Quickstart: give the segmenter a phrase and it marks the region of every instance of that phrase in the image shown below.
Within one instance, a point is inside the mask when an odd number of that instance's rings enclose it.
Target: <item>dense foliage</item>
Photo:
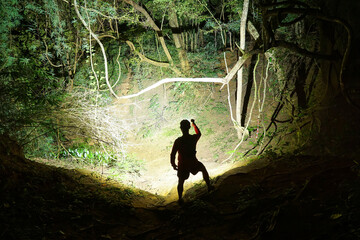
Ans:
[[[218,1],[190,0],[183,1],[169,0],[143,1],[68,1],[60,0],[26,1],[7,0],[1,2],[0,44],[0,99],[2,103],[0,111],[1,121],[0,132],[13,136],[25,145],[27,153],[33,156],[62,156],[63,152],[73,148],[80,141],[89,148],[96,146],[95,152],[100,149],[118,152],[120,158],[125,157],[124,139],[127,131],[132,130],[131,121],[123,121],[121,113],[110,110],[114,94],[125,95],[142,89],[160,79],[171,77],[225,77],[227,67],[231,67],[243,53],[238,50],[240,21],[244,2],[239,0]],[[247,87],[242,111],[244,126],[245,116],[250,116],[254,108],[250,106],[249,100],[266,96],[279,104],[273,113],[264,114],[259,103],[258,123],[247,125],[249,132],[262,128],[263,133],[256,137],[256,146],[263,144],[266,137],[272,138],[277,130],[277,121],[293,124],[284,131],[304,136],[302,128],[307,125],[314,129],[317,123],[310,119],[317,105],[324,99],[318,96],[340,92],[319,93],[325,87],[323,82],[318,82],[320,77],[318,63],[313,59],[338,60],[344,55],[346,40],[338,48],[338,54],[323,51],[324,38],[330,46],[333,34],[344,33],[341,24],[331,31],[322,31],[318,24],[311,24],[319,18],[327,20],[321,10],[314,10],[317,5],[306,1],[288,2],[266,1],[251,1],[248,20],[254,28],[247,37],[248,46],[246,51],[256,50],[261,56],[248,61],[246,67]],[[149,105],[149,118],[143,122],[149,126],[155,126],[164,119],[164,114],[175,115],[181,108],[191,112],[191,106],[186,106],[185,101],[205,101],[201,91],[213,91],[212,87],[188,84],[175,84],[169,88],[171,97],[167,106],[160,107],[161,103],[157,95],[152,96]],[[265,74],[270,76],[263,96],[259,90],[266,85],[261,82],[252,98],[253,83],[265,78]],[[147,136],[151,129],[143,125],[139,127],[141,134]],[[321,67],[329,68],[334,63],[325,62]],[[174,101],[184,106],[169,107]],[[298,63],[297,68],[285,63]],[[194,85],[201,94],[195,94]],[[228,115],[225,110],[218,114]],[[223,104],[217,109],[226,109]],[[258,38],[253,35],[257,30]]]

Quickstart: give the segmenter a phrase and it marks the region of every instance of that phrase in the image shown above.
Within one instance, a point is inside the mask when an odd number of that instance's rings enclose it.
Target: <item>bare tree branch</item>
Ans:
[[[49,59],[48,52],[48,47],[46,41],[45,40],[43,41],[46,49],[45,55],[47,59],[51,66],[56,67],[57,68],[63,66],[60,64],[61,65],[56,65],[52,63],[53,62]]]
[[[296,44],[281,40],[276,40],[273,47],[278,47],[285,48],[293,52],[299,53],[300,55],[316,59],[334,60],[337,60],[338,58],[337,56],[333,55],[328,55],[312,52],[309,51],[305,49],[301,48],[297,45]]]
[[[131,49],[133,51],[140,57],[141,61],[144,61],[156,66],[163,67],[170,67],[170,64],[166,62],[161,62],[155,61],[151,59],[148,58],[142,54],[138,51],[136,49],[134,45],[131,41],[127,40],[126,42]]]
[[[237,62],[231,70],[224,79],[225,79],[225,84],[229,83],[233,78],[237,72],[243,65],[248,58],[255,54],[261,53],[262,50],[260,49],[256,49],[244,54]]]
[[[90,33],[93,38],[97,41],[102,51],[102,53],[104,58],[105,76],[106,83],[112,95],[113,94],[117,99],[118,97],[114,91],[113,90],[109,82],[108,71],[108,67],[106,53],[104,47],[102,43],[99,39],[96,34],[93,33],[90,27],[90,26],[87,25],[84,19],[81,15],[78,9],[76,0],[74,0],[74,4],[75,10],[79,18],[85,27]]]
[[[159,38],[160,42],[167,57],[170,63],[172,64],[173,61],[170,53],[167,47],[163,35],[162,37],[162,32],[160,28],[157,26],[155,22],[147,11],[142,7],[133,1],[131,0],[121,0],[124,2],[134,7],[134,9],[140,12],[144,15],[147,20],[147,23],[156,31]]]
[[[222,78],[165,78],[167,79],[163,79],[148,87],[142,90],[137,93],[129,95],[119,97],[119,99],[127,99],[131,98],[136,97],[142,94],[158,87],[162,85],[163,84],[173,82],[202,82],[215,83],[219,83],[226,84],[225,80]]]

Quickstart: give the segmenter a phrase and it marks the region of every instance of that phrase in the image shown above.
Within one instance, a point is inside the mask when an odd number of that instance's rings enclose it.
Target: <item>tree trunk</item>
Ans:
[[[301,62],[299,67],[298,68],[297,75],[295,79],[295,91],[297,95],[298,101],[298,106],[300,110],[306,109],[307,105],[307,100],[305,90],[306,75],[308,72],[305,66],[304,60],[300,59]]]
[[[203,32],[199,29],[199,42],[200,42],[199,46],[202,47],[206,44],[204,44]]]
[[[195,38],[194,47],[195,52],[198,48],[198,33],[196,29],[193,31],[195,31],[194,34],[194,40]]]
[[[169,24],[172,30],[173,39],[175,44],[176,49],[177,49],[181,65],[181,69],[186,72],[190,70],[190,66],[188,61],[186,52],[185,47],[182,43],[183,43],[182,39],[181,38],[181,32],[176,13],[170,8],[169,11]]]
[[[238,124],[243,127],[244,125],[244,119],[242,122],[241,113],[242,94],[243,76],[243,68],[241,67],[238,72],[237,75],[237,95],[236,100],[237,98],[236,105],[236,120]],[[243,10],[241,18],[240,31],[240,48],[243,52],[245,50],[246,36],[246,24],[249,5],[249,0],[244,0],[243,6]],[[238,136],[240,137],[242,133],[240,129],[238,129]]]
[[[244,127],[247,113],[248,106],[251,94],[251,92],[253,84],[253,73],[255,64],[254,60],[256,55],[253,55],[251,58],[251,63],[249,69],[248,77],[248,81],[244,98],[243,106],[241,116],[241,123],[240,121],[241,127]]]

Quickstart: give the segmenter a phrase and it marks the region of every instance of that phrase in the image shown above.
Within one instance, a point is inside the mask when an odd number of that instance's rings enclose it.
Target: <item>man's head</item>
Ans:
[[[183,133],[188,132],[190,128],[190,122],[187,120],[185,119],[181,121],[180,124],[180,128]]]

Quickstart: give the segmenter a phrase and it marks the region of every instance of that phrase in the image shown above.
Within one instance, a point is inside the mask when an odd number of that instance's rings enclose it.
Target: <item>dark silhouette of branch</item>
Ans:
[[[350,26],[347,22],[342,19],[335,17],[331,17],[324,14],[318,9],[300,8],[289,7],[283,8],[279,8],[268,10],[268,8],[288,4],[293,5],[303,5],[298,2],[295,4],[291,4],[287,1],[278,4],[268,5],[263,6],[263,23],[265,31],[265,35],[264,44],[265,47],[270,47],[272,42],[271,40],[276,40],[272,37],[268,37],[274,33],[271,31],[270,24],[268,21],[271,17],[275,17],[279,18],[280,15],[289,14],[298,14],[302,15],[297,19],[299,20],[304,16],[312,16],[320,20],[339,24],[346,30],[347,34],[347,42],[346,46],[345,51],[342,57],[341,66],[339,76],[339,83],[341,91],[347,102],[355,107],[360,110],[360,106],[353,101],[346,90],[344,81],[343,77],[343,73],[347,63],[351,46],[352,36],[352,30]],[[278,40],[273,42],[273,47],[283,47],[296,52],[304,56],[329,60],[336,60],[337,56],[330,56],[324,55],[317,53],[313,53],[301,48],[294,44],[283,41]],[[268,48],[263,49],[266,51]]]
[[[298,1],[281,1],[283,2],[278,2],[266,4],[262,4],[261,7],[264,8],[268,8],[280,6],[297,6],[295,5],[301,6],[307,8],[309,8],[309,6],[305,3]]]

